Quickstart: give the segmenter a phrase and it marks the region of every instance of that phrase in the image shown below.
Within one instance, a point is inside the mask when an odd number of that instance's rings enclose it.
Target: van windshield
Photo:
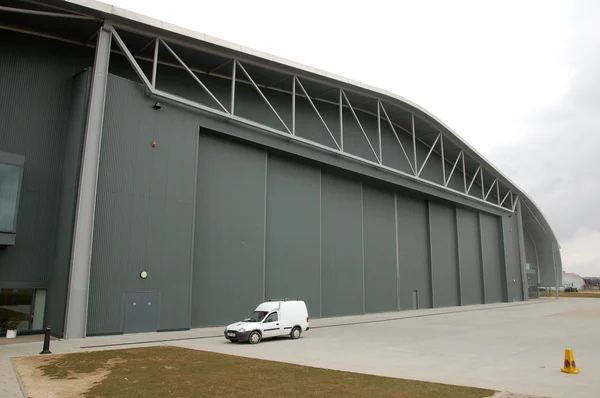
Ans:
[[[261,322],[268,313],[269,312],[261,311],[255,311],[242,320],[244,321],[242,322]]]

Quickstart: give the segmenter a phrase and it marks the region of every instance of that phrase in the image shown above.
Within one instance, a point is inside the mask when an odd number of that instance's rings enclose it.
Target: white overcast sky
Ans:
[[[586,276],[600,276],[600,173],[595,165],[600,143],[600,1],[504,0],[373,0],[360,2],[315,0],[290,1],[258,0],[253,1],[127,0],[104,0],[114,5],[190,29],[321,69],[393,92],[421,105],[440,118],[530,194],[548,218],[560,241],[564,270]]]

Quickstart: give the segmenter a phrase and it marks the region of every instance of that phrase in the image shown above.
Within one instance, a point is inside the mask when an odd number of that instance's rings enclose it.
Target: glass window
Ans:
[[[17,206],[21,168],[18,166],[0,163],[0,232],[6,232],[10,233],[14,231],[15,223],[15,218]]]
[[[265,321],[265,323],[267,323],[276,322],[278,319],[277,313],[275,312],[270,314]]]
[[[15,317],[21,321],[17,330],[30,330],[30,321],[32,317],[32,306],[34,289],[18,289],[4,288],[0,290],[0,320]]]

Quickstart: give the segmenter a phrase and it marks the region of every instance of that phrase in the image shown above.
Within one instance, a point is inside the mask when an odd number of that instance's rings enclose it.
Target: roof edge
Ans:
[[[509,178],[456,132],[435,115],[419,105],[397,94],[335,74],[297,62],[258,50],[205,34],[116,6],[95,0],[38,0],[39,2],[49,4],[67,4],[101,13],[106,16],[112,16],[138,23],[157,29],[224,48],[288,67],[346,84],[399,101],[420,113],[443,128],[467,150],[471,156],[487,168],[492,170],[518,195],[531,204],[548,226],[554,239],[558,244],[558,239],[548,221],[534,200],[521,189]]]

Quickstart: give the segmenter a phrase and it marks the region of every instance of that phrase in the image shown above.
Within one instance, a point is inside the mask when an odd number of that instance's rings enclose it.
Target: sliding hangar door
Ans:
[[[156,111],[136,83],[111,75],[109,79],[98,184],[87,325],[87,335],[136,331],[173,330],[227,324],[248,314],[264,299],[298,297],[306,301],[312,318],[498,302],[505,301],[506,268],[513,267],[519,276],[519,259],[507,254],[503,225],[511,219],[427,199],[393,186],[362,178],[357,174],[241,140],[204,128],[205,120],[195,112],[168,104]],[[143,318],[144,329],[135,324]]]

